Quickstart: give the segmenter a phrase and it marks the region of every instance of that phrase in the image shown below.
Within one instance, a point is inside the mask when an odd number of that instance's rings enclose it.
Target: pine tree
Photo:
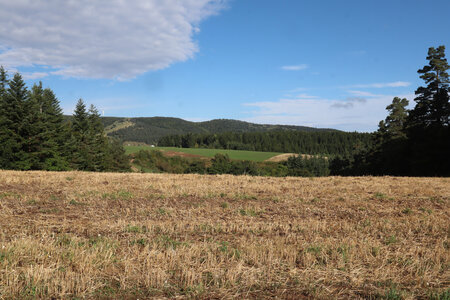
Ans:
[[[424,80],[427,85],[426,87],[419,87],[415,93],[418,96],[414,99],[417,103],[415,107],[411,112],[409,122],[411,127],[445,126],[449,126],[450,119],[449,88],[449,83],[450,83],[448,71],[450,68],[445,57],[445,46],[439,46],[438,48],[430,47],[428,53],[427,59],[430,63],[417,71],[421,74],[420,78]]]
[[[367,169],[370,174],[383,175],[406,175],[408,172],[408,163],[406,157],[407,147],[406,140],[407,138],[405,129],[408,113],[407,107],[410,102],[405,98],[402,99],[395,97],[390,105],[385,108],[389,113],[384,121],[380,121],[378,131],[374,133],[375,144],[374,149],[365,154],[365,158],[368,163]]]
[[[385,130],[389,136],[390,139],[402,138],[406,137],[405,130],[405,126],[408,116],[408,111],[407,107],[409,102],[406,98],[400,99],[399,97],[395,97],[390,105],[385,108],[389,111],[389,113],[384,122]]]
[[[408,147],[411,151],[409,159],[411,163],[411,173],[415,175],[442,176],[446,176],[450,175],[450,161],[447,156],[450,151],[450,110],[449,95],[450,91],[449,84],[450,83],[448,71],[450,68],[445,57],[445,46],[440,46],[437,48],[429,48],[427,59],[430,63],[417,71],[428,86],[420,87],[416,90],[416,105],[410,113],[408,120],[408,135],[409,143]]]

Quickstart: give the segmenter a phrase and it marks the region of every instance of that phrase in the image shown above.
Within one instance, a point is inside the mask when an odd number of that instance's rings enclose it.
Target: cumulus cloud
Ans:
[[[303,70],[308,68],[308,65],[304,64],[299,64],[301,65],[294,65],[282,66],[281,68],[282,70],[291,71],[296,71]]]
[[[84,0],[70,1],[48,0],[0,0],[0,64],[10,68],[37,66],[47,66],[52,68],[51,74],[73,77],[123,79],[129,79],[148,71],[166,68],[173,63],[187,60],[193,57],[199,49],[193,37],[199,30],[199,23],[206,18],[219,12],[225,5],[225,0],[135,0],[131,1],[115,0],[100,0],[96,1]],[[31,76],[40,76],[45,74],[40,73]]]
[[[318,98],[314,99],[309,97],[301,99],[296,98],[290,99],[282,99],[275,101],[256,102],[243,104],[246,106],[255,109],[249,112],[250,116],[244,119],[245,121],[267,124],[282,124],[301,125],[326,128],[333,128],[350,131],[373,131],[377,129],[378,122],[386,117],[386,112],[385,107],[391,103],[394,96],[390,95],[380,95],[369,100],[361,97],[348,97],[342,100]],[[400,95],[400,97],[410,99],[414,97],[413,93],[406,95]]]

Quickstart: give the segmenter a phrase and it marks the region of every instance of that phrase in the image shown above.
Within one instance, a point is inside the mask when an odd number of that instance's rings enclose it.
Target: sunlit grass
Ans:
[[[263,161],[277,155],[282,154],[277,152],[268,152],[250,151],[234,150],[214,149],[192,148],[161,147],[139,146],[124,146],[127,154],[135,153],[141,150],[153,150],[168,151],[179,152],[197,155],[205,157],[214,157],[215,154],[219,153],[223,154],[227,154],[231,159],[238,160]]]

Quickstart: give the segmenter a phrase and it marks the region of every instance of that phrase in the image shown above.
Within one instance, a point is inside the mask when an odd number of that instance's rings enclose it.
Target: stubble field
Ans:
[[[368,299],[447,299],[450,295],[450,178],[339,177],[317,178],[267,178],[223,175],[219,176],[153,174],[125,174],[66,172],[57,173],[0,171],[0,298],[140,298],[250,298],[331,299],[363,298]]]

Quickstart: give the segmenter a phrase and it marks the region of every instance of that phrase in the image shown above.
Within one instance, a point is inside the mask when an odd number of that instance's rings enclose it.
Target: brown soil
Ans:
[[[182,152],[170,151],[162,151],[163,155],[169,157],[174,157],[176,156],[190,158],[202,158],[206,159],[206,157],[199,155],[187,153]]]
[[[288,158],[293,156],[298,158],[299,154],[291,153],[284,153],[270,158],[264,161],[275,162],[279,162],[288,160]],[[302,158],[309,158],[314,157],[314,155],[302,154]]]

